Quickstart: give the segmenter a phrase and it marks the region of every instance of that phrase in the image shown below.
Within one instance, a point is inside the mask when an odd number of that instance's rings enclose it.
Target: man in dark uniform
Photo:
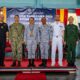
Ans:
[[[77,26],[73,24],[74,19],[71,15],[68,20],[69,20],[69,24],[65,27],[65,38],[64,36],[65,43],[67,46],[67,56],[68,66],[74,66],[75,61],[75,57],[76,53],[75,54],[76,45],[78,42],[78,27]]]
[[[4,17],[1,13],[0,16],[0,66],[4,66],[4,61],[5,53],[6,41],[7,39],[8,41],[8,26],[5,22],[4,24]]]

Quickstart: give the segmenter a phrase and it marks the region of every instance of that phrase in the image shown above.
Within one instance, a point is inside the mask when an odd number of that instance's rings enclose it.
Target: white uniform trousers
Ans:
[[[63,53],[63,48],[62,37],[57,37],[53,36],[52,43],[52,57],[51,55],[52,61],[52,65],[51,63],[52,66],[55,65],[56,52],[57,47],[58,49],[58,61],[59,65],[62,65]]]

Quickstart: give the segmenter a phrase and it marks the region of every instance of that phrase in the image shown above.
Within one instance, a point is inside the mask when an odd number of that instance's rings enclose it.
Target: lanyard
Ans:
[[[34,29],[34,25],[30,26],[29,24],[29,28],[32,33]]]

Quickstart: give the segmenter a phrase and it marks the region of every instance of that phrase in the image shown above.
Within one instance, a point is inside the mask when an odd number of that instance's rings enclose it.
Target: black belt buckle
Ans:
[[[57,38],[59,37],[57,36],[56,36]]]

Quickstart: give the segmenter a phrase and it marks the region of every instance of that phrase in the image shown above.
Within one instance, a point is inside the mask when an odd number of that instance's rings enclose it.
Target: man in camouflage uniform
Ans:
[[[43,66],[46,67],[47,63],[48,55],[50,44],[48,43],[50,43],[52,39],[51,32],[51,26],[46,23],[46,17],[42,17],[41,21],[42,23],[42,25],[41,25],[39,30],[40,34],[39,32],[40,36],[40,46],[41,54],[42,64],[39,66]]]
[[[22,57],[22,45],[23,41],[24,37],[23,39],[24,33],[24,25],[20,23],[19,22],[19,16],[17,15],[14,16],[14,20],[15,22],[14,23],[10,25],[9,34],[11,44],[13,55],[13,62],[12,66],[16,66],[16,58],[18,61],[18,66],[20,66],[20,61]]]
[[[78,27],[77,26],[73,24],[74,19],[71,15],[69,18],[69,23],[65,28],[65,38],[64,36],[65,43],[67,46],[67,56],[68,66],[74,66],[75,61],[75,57],[76,53],[75,54],[76,45],[78,41]]]

